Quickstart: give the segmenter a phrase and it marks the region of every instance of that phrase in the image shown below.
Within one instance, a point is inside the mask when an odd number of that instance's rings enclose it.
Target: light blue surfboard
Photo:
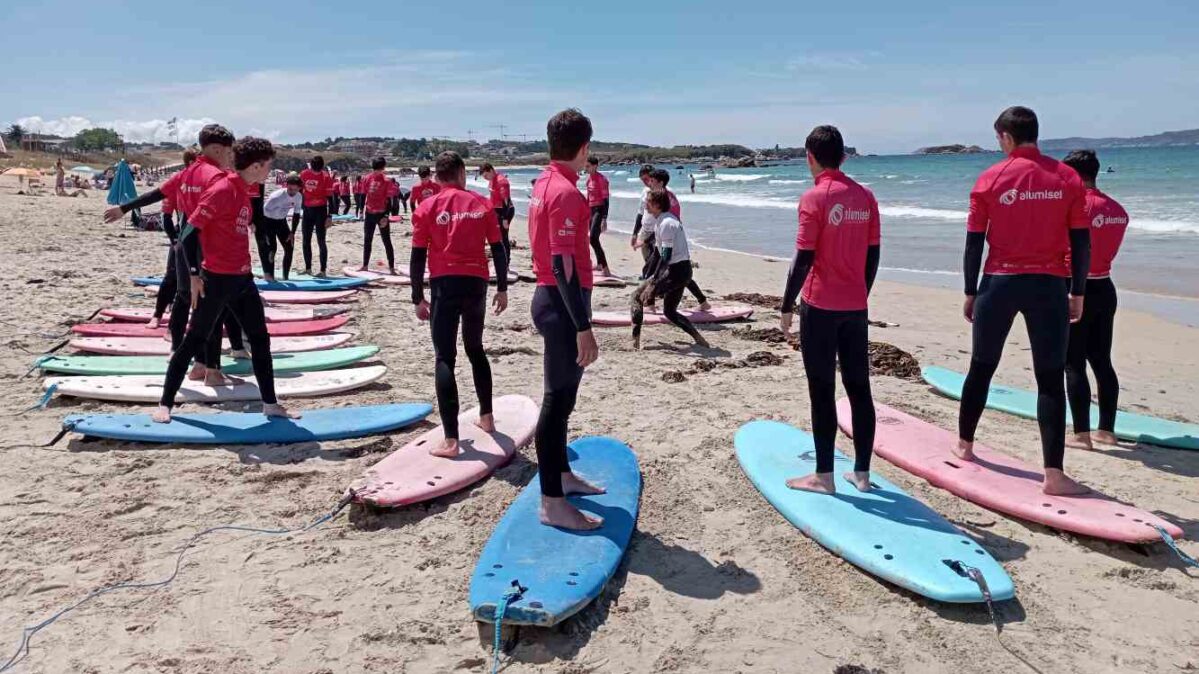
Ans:
[[[540,485],[536,476],[514,501],[496,527],[481,554],[471,580],[469,599],[473,616],[479,621],[494,622],[497,605],[515,582],[526,590],[508,605],[502,619],[505,624],[552,626],[570,617],[595,599],[615,572],[631,538],[637,516],[642,481],[636,456],[626,444],[608,437],[587,437],[571,442],[568,451],[572,470],[586,479],[607,489],[607,494],[595,496],[570,496],[569,501],[585,512],[603,517],[603,527],[591,532],[572,532],[544,525],[539,521]]]
[[[126,441],[183,444],[273,444],[339,440],[383,433],[411,425],[427,417],[432,412],[432,406],[426,403],[403,403],[310,410],[304,410],[300,419],[269,418],[259,413],[239,413],[233,412],[186,414],[174,414],[169,424],[154,423],[148,414],[104,414],[67,416],[63,422],[64,429],[87,436]]]
[[[170,359],[165,356],[68,355],[52,355],[40,356],[36,363],[44,371],[65,374],[92,376],[117,375],[165,375]],[[273,369],[275,373],[309,372],[341,368],[374,356],[379,350],[378,346],[369,345],[305,352],[272,354]],[[228,375],[253,375],[252,361],[248,359],[237,359],[221,356],[221,370]]]
[[[915,499],[878,474],[871,474],[876,488],[869,492],[860,492],[841,476],[852,469],[852,461],[837,451],[835,466],[837,495],[825,495],[791,489],[785,485],[788,478],[809,474],[815,470],[815,450],[811,435],[781,422],[758,420],[747,423],[738,430],[734,440],[738,461],[754,485],[787,520],[828,550],[872,575],[934,600],[957,603],[981,602],[985,600],[978,584],[965,575],[967,566],[980,571],[994,601],[1013,598],[1014,586],[1006,571],[979,545],[923,503]],[[963,573],[954,569],[956,562]]]
[[[1180,449],[1199,450],[1199,425],[1180,422],[1134,413],[1117,411],[1114,433],[1121,439]],[[1037,419],[1037,393],[992,383],[988,392],[987,407],[1030,419]],[[922,375],[925,381],[943,394],[959,400],[966,376],[958,372],[935,366],[922,367]],[[1091,405],[1091,430],[1098,428],[1099,414],[1098,405]],[[1067,423],[1069,429],[1073,419],[1067,405]]]
[[[369,279],[346,277],[314,278],[283,281],[266,282],[262,279],[254,279],[258,290],[286,291],[329,291],[350,289],[365,285],[369,282]],[[134,284],[141,286],[150,286],[161,285],[162,277],[133,277]]]

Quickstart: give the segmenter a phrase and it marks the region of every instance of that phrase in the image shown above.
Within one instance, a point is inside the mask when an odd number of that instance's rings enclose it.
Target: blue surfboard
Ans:
[[[868,573],[923,596],[943,602],[964,603],[985,601],[979,585],[969,577],[969,568],[980,571],[994,601],[1012,599],[1015,590],[1009,575],[985,550],[926,505],[913,498],[880,475],[872,473],[873,491],[860,492],[841,476],[852,469],[852,462],[840,452],[836,452],[836,495],[819,494],[787,488],[785,480],[815,471],[815,452],[812,436],[785,423],[760,420],[747,423],[737,431],[734,442],[739,463],[753,484],[787,520],[825,548]]]
[[[258,290],[286,291],[329,291],[350,289],[369,284],[369,279],[342,277],[314,278],[268,282],[262,279],[254,279]],[[162,277],[133,277],[133,283],[140,286],[153,286],[162,284]]]
[[[1199,425],[1180,422],[1134,413],[1117,411],[1114,434],[1121,439],[1179,449],[1199,450]],[[1030,419],[1037,419],[1037,393],[992,383],[988,391],[987,407]],[[922,367],[922,375],[925,381],[943,394],[959,400],[966,376],[958,372],[935,366]],[[1090,428],[1098,428],[1099,414],[1098,405],[1092,405]],[[1072,415],[1067,405],[1067,424],[1072,424]]]
[[[568,449],[572,470],[588,480],[607,489],[604,495],[568,497],[569,501],[584,511],[604,518],[602,528],[586,532],[574,532],[543,525],[539,520],[541,493],[537,477],[518,496],[497,525],[480,556],[471,581],[469,597],[472,614],[479,621],[494,622],[497,605],[515,582],[526,590],[509,604],[502,619],[505,624],[552,626],[575,614],[597,597],[616,570],[630,540],[637,516],[642,482],[636,456],[626,444],[608,437],[585,437],[572,442]]]
[[[405,403],[308,410],[303,411],[300,419],[269,418],[259,413],[238,413],[232,412],[189,414],[174,414],[169,424],[154,423],[147,414],[104,414],[67,416],[63,422],[64,429],[87,436],[126,441],[181,444],[274,444],[340,440],[379,434],[411,425],[427,417],[432,411],[432,406],[425,403]]]

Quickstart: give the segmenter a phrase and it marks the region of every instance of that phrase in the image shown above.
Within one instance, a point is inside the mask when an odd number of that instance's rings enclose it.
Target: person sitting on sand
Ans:
[[[362,188],[364,192],[364,227],[363,254],[361,271],[369,271],[374,233],[377,226],[384,248],[390,274],[395,274],[394,250],[390,235],[389,205],[395,182],[385,176],[386,160],[381,156],[372,160],[372,172],[362,180]]]
[[[152,416],[156,423],[169,423],[175,400],[189,362],[203,350],[211,335],[218,334],[222,316],[228,309],[248,338],[251,348],[253,369],[263,402],[263,413],[269,417],[299,418],[298,414],[287,411],[276,399],[272,357],[263,304],[252,273],[249,247],[251,216],[249,185],[262,182],[270,172],[275,151],[269,140],[245,136],[233,146],[234,171],[224,173],[201,193],[188,222],[199,233],[184,240],[181,248],[190,268],[202,267],[202,274],[191,278],[191,292],[195,307],[182,343],[170,358],[159,406]],[[203,248],[203,261],[199,260],[198,251]]]
[[[435,165],[440,191],[424,201],[413,214],[412,254],[410,264],[412,298],[418,319],[430,322],[435,355],[435,386],[444,433],[443,442],[428,451],[434,456],[452,458],[459,454],[459,402],[455,374],[457,331],[461,321],[463,346],[469,359],[480,407],[478,427],[489,433],[496,431],[492,403],[492,374],[483,343],[488,283],[487,251],[490,247],[497,280],[497,292],[493,300],[496,316],[507,308],[507,258],[504,253],[498,219],[490,204],[481,196],[466,189],[466,165],[458,153],[447,150],[437,157]],[[426,301],[423,290],[426,261],[430,272],[431,301]]]
[[[646,200],[646,221],[652,219],[658,253],[654,257],[655,268],[651,270],[646,280],[637,288],[632,297],[633,348],[637,350],[641,349],[641,334],[645,304],[651,304],[653,299],[659,297],[663,298],[663,311],[666,318],[689,335],[699,347],[708,348],[709,344],[689,320],[677,311],[687,285],[692,277],[692,267],[686,235],[680,222],[670,211],[670,198],[664,190],[658,190],[651,193]]]
[[[795,254],[783,296],[780,325],[785,335],[790,333],[793,306],[802,289],[800,308],[800,345],[809,392],[816,459],[815,473],[786,480],[789,488],[827,494],[836,493],[833,469],[838,421],[836,407],[836,370],[839,361],[842,381],[851,405],[855,459],[853,471],[843,476],[861,492],[871,489],[869,470],[875,435],[875,413],[869,379],[868,330],[868,299],[879,265],[881,221],[874,194],[839,170],[845,156],[844,140],[836,126],[817,126],[806,138],[807,163],[815,184],[801,196]]]
[[[974,436],[988,397],[990,386],[1016,313],[1025,316],[1038,392],[1038,415],[1045,472],[1042,491],[1054,495],[1078,495],[1090,490],[1064,474],[1066,399],[1064,381],[1070,323],[1081,319],[1090,263],[1090,224],[1086,215],[1086,190],[1077,172],[1040,152],[1037,145],[1039,126],[1035,112],[1016,105],[1002,112],[993,125],[1000,145],[1008,157],[982,173],[971,192],[964,263],[965,289],[964,318],[972,324],[972,358],[962,389],[959,417],[959,443],[954,453],[960,460],[972,461]],[[988,252],[981,286],[978,280],[985,242]]]

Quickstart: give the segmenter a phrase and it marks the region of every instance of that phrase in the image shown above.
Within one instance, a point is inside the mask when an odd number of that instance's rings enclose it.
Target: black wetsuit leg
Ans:
[[[390,235],[390,225],[387,221],[387,213],[368,213],[365,218],[364,225],[364,240],[363,267],[369,267],[374,234],[377,226],[385,251],[389,269],[394,269],[394,250]]]
[[[663,298],[663,314],[670,322],[681,329],[697,342],[700,338],[700,334],[694,325],[678,311],[684,292],[692,282],[692,267],[689,259],[669,265],[666,278],[661,281],[655,291],[656,295]]]
[[[268,220],[264,217],[263,221],[255,224],[254,235],[260,260],[260,265],[265,276],[273,276],[274,269],[275,243],[272,229]]]
[[[591,207],[590,234],[590,243],[595,253],[597,265],[604,269],[608,268],[606,256],[602,246],[601,236],[602,232],[602,224],[607,215],[607,209],[606,205],[597,205]]]
[[[174,302],[178,281],[175,269],[175,245],[171,245],[168,250],[166,270],[156,295],[154,316],[159,319],[166,313],[166,309]]]
[[[458,328],[461,320],[463,345],[470,362],[481,415],[492,414],[492,378],[490,365],[485,354],[482,341],[486,308],[487,284],[485,279],[467,276],[445,276],[430,280],[431,304],[431,330],[435,353],[435,383],[439,410],[447,439],[457,439],[459,435],[458,418],[460,407],[455,375]]]
[[[543,497],[563,497],[561,474],[570,470],[567,455],[567,438],[569,418],[574,409],[584,369],[578,365],[577,331],[560,292],[555,287],[539,286],[534,293],[531,310],[534,324],[543,339],[544,391],[536,434],[536,448],[539,466],[539,479]],[[584,300],[590,306],[590,292],[584,290]]]
[[[349,213],[351,206],[351,197],[348,195],[342,195],[340,199],[342,206],[342,210],[341,214],[344,215]]]
[[[302,235],[302,251],[304,262],[304,269],[310,271],[312,267],[312,238],[318,223],[323,224],[327,217],[327,207],[321,206],[304,206],[301,219]]]
[[[825,311],[802,302],[799,309],[802,357],[808,382],[814,442],[816,450],[816,473],[831,473],[834,468],[834,447],[837,429],[836,394],[836,367],[839,357],[842,370],[842,379],[853,410],[855,457],[855,471],[868,472],[874,442],[875,416],[869,381],[868,324],[866,311]]]
[[[1071,325],[1066,370],[1066,384],[1075,433],[1085,433],[1091,430],[1091,393],[1086,367],[1089,362],[1096,379],[1100,412],[1098,430],[1113,432],[1118,402],[1119,384],[1111,357],[1117,299],[1115,286],[1110,278],[1088,280],[1083,316],[1079,322]]]

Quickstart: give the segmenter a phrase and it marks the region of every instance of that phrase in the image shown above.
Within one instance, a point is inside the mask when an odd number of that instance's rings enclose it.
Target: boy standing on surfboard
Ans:
[[[592,131],[590,120],[575,108],[554,114],[546,126],[551,163],[534,182],[528,217],[529,238],[537,284],[531,307],[533,321],[544,342],[544,393],[535,437],[541,493],[540,521],[547,525],[576,530],[592,530],[602,525],[602,519],[582,512],[564,498],[568,494],[599,494],[605,491],[571,472],[567,452],[568,423],[575,404],[584,369],[598,358],[598,348],[590,321],[590,300],[594,274],[590,260],[589,209],[586,199],[576,187],[578,175],[587,160]]]
[[[395,274],[394,252],[391,240],[388,202],[393,183],[385,176],[386,158],[379,156],[372,161],[372,172],[361,180],[361,188],[365,196],[364,205],[365,211],[363,253],[363,261],[360,271],[368,271],[374,234],[377,225],[383,243],[388,264],[389,273]]]
[[[490,434],[496,431],[492,402],[492,375],[483,344],[488,276],[486,249],[490,247],[497,277],[497,292],[493,301],[497,315],[507,308],[507,263],[496,213],[482,197],[466,189],[466,166],[459,153],[448,151],[437,156],[435,167],[441,191],[424,201],[413,214],[412,255],[410,265],[412,297],[418,319],[430,321],[435,354],[435,385],[444,431],[443,443],[428,450],[434,456],[452,458],[459,454],[458,393],[454,372],[458,326],[461,320],[463,345],[470,363],[480,407],[479,427]],[[425,301],[423,287],[426,259],[429,265],[432,302]]]
[[[185,241],[182,248],[188,268],[201,270],[189,279],[194,308],[188,328],[181,344],[171,356],[158,409],[151,416],[156,423],[169,423],[175,400],[189,362],[198,353],[220,325],[222,314],[229,310],[250,341],[253,369],[264,404],[263,413],[267,416],[299,418],[277,403],[269,335],[267,330],[263,304],[251,272],[250,229],[252,218],[249,185],[262,182],[269,173],[275,153],[270,141],[247,136],[233,145],[233,171],[225,173],[204,190],[188,220],[198,233],[190,244]],[[202,247],[204,254],[202,262],[197,261],[197,250]]]
[[[1008,157],[982,173],[971,192],[964,263],[965,287],[964,317],[972,323],[973,345],[970,367],[962,389],[959,419],[959,442],[954,454],[962,460],[973,460],[974,435],[987,399],[990,385],[1016,314],[1023,314],[1027,326],[1038,393],[1038,415],[1045,472],[1043,492],[1054,495],[1076,495],[1090,491],[1063,473],[1066,403],[1064,381],[1070,324],[1082,318],[1090,259],[1090,223],[1086,215],[1086,192],[1077,171],[1040,153],[1037,144],[1039,125],[1034,111],[1017,105],[1003,111],[993,125],[1000,145]],[[985,241],[989,249],[981,285],[978,280]]]
[[[806,139],[807,162],[815,183],[800,199],[796,253],[788,276],[781,311],[780,327],[789,334],[795,300],[802,288],[802,301],[799,306],[801,351],[809,389],[816,460],[816,473],[787,480],[789,488],[828,494],[836,493],[833,471],[837,427],[836,396],[836,367],[839,359],[843,384],[851,404],[855,461],[854,470],[843,477],[861,491],[870,490],[869,468],[875,436],[875,414],[869,380],[868,332],[868,297],[879,265],[881,220],[874,194],[839,170],[845,156],[843,137],[835,126],[817,126]]]

